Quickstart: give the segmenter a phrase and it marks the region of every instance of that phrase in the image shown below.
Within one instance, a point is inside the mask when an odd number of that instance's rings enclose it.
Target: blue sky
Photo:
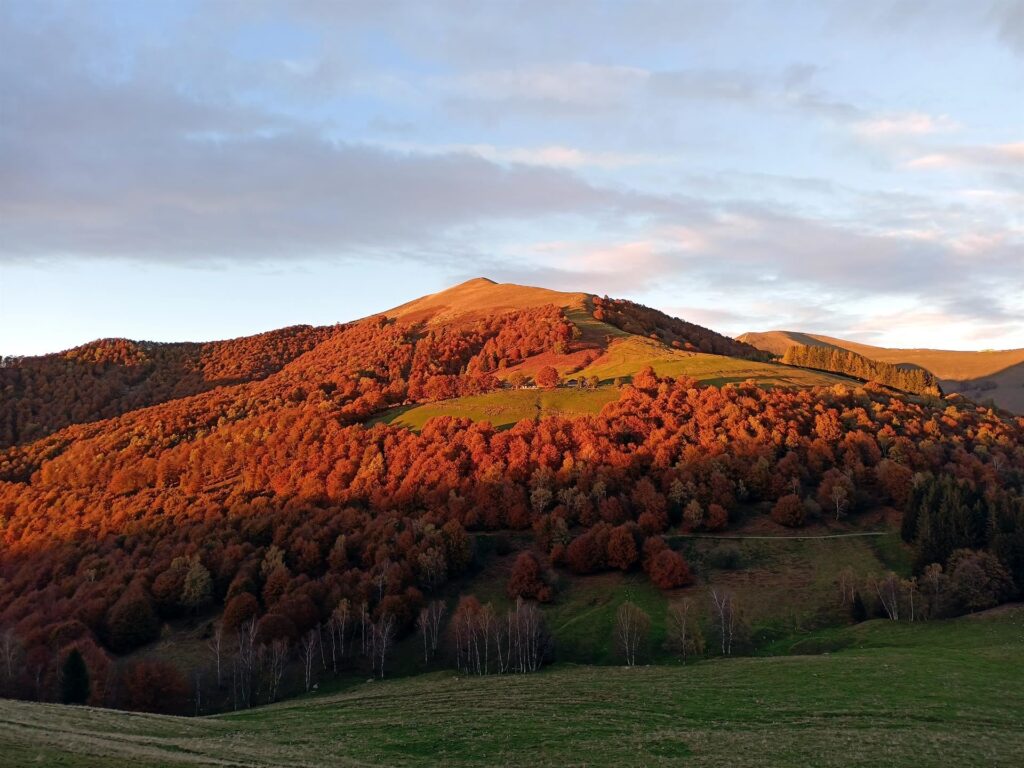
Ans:
[[[630,298],[728,333],[783,328],[827,333],[878,344],[972,349],[1024,347],[1024,0],[980,2],[690,2],[327,2],[52,2],[7,0],[0,13],[0,354],[41,354],[107,336],[162,340],[226,338],[296,323],[330,323],[360,317],[474,276]]]

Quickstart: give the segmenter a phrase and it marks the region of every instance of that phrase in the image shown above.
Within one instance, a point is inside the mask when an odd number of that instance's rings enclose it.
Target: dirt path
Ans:
[[[869,532],[856,532],[835,534],[815,535],[782,536],[760,535],[725,535],[703,534],[666,534],[665,538],[670,539],[675,538],[735,540],[818,540],[863,537],[875,537],[887,535],[891,531],[873,531]]]

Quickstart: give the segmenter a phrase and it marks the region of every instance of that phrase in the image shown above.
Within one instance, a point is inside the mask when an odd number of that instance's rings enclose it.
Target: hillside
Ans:
[[[530,676],[475,678],[439,673],[408,679],[358,684],[345,691],[213,718],[189,719],[0,701],[0,765],[100,766],[113,760],[142,768],[221,765],[280,766],[344,765],[395,766],[587,765],[592,766],[913,766],[923,768],[956,765],[1017,766],[1024,746],[1020,722],[1024,707],[1024,665],[1020,665],[1022,618],[1020,609],[992,616],[926,624],[869,623],[838,632],[822,633],[817,642],[833,651],[827,655],[737,659],[684,666],[599,669],[569,666]]]
[[[217,388],[264,379],[339,330],[332,327],[297,326],[248,337],[203,343],[161,343],[104,338],[63,352],[34,357],[3,358],[0,364],[0,447],[36,440],[69,425],[98,420]]]
[[[0,646],[12,663],[0,666],[0,692],[25,698],[60,700],[71,654],[81,655],[91,704],[175,712],[247,708],[299,693],[314,681],[329,687],[377,676],[469,667],[490,674],[509,670],[512,637],[534,638],[516,649],[518,669],[532,671],[548,663],[613,664],[622,660],[611,634],[627,602],[646,614],[656,663],[670,663],[668,613],[683,600],[694,600],[693,624],[706,638],[701,657],[761,652],[822,627],[841,627],[854,619],[915,610],[936,618],[976,610],[1017,597],[1024,582],[1024,421],[972,405],[911,397],[837,376],[767,362],[761,352],[713,331],[627,301],[475,281],[381,314],[330,329],[299,329],[277,357],[250,353],[261,344],[243,342],[201,381],[219,386],[165,400],[162,388],[133,408],[104,419],[100,411],[0,452]],[[14,413],[36,413],[74,376],[48,358],[11,402]],[[150,347],[122,341],[85,354],[91,365],[130,368]],[[470,631],[505,646],[508,654],[470,662],[462,644]],[[714,620],[708,591],[729,599],[728,649]],[[434,615],[434,648],[421,632]],[[129,403],[115,387],[108,402]]]
[[[781,357],[789,347],[798,345],[836,347],[848,350],[868,358],[895,365],[917,366],[928,370],[940,379],[940,383],[946,392],[961,392],[978,401],[990,399],[1000,406],[1017,413],[1024,413],[1024,349],[972,351],[884,348],[822,335],[785,331],[744,333],[738,339],[759,349]]]

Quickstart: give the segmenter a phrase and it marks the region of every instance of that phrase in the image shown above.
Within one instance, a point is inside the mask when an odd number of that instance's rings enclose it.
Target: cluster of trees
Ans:
[[[784,364],[838,373],[862,380],[875,382],[899,390],[916,394],[942,396],[942,390],[935,376],[923,368],[899,366],[871,359],[842,348],[822,345],[795,345],[786,349],[782,359]]]
[[[675,318],[658,311],[630,301],[594,296],[592,300],[594,318],[612,325],[629,333],[650,337],[678,349],[753,359],[765,359],[766,355],[750,345],[722,335],[704,327]]]
[[[456,668],[462,673],[478,675],[520,673],[524,674],[538,671],[552,656],[553,644],[542,613],[536,604],[517,599],[502,617],[496,613],[490,603],[481,604],[475,596],[461,597],[451,621],[451,630]]]
[[[963,548],[953,551],[945,563],[931,563],[913,575],[904,578],[892,572],[858,578],[851,569],[844,569],[837,580],[841,605],[849,611],[852,618],[859,622],[871,617],[886,618],[893,621],[919,621],[961,615],[991,608],[1009,599],[1017,593],[1017,587],[1009,571],[995,554],[989,551]]]
[[[923,473],[915,476],[905,509],[901,530],[902,538],[916,547],[915,569],[920,572],[933,563],[946,563],[957,550],[987,550],[992,552],[1004,566],[1015,583],[1024,586],[1024,501],[1017,489],[980,485],[963,477]]]
[[[712,588],[707,591],[706,609],[702,610],[700,603],[693,596],[670,601],[666,610],[664,647],[684,662],[688,658],[699,657],[708,652],[729,656],[747,644],[749,637],[749,630],[735,594],[726,590]],[[613,630],[613,644],[621,660],[628,666],[634,666],[645,661],[650,651],[651,618],[649,614],[629,599],[617,608]],[[705,640],[705,626],[710,634],[713,642],[710,647]]]

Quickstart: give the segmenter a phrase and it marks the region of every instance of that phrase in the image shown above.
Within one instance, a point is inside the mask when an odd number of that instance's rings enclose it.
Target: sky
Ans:
[[[1024,347],[1024,0],[823,0],[819,2],[485,0],[96,1],[2,0],[0,12],[0,354],[41,354],[109,336],[164,341],[228,338],[298,323],[327,324],[362,317],[473,277],[629,298],[731,335],[778,328],[823,333],[886,346],[974,349]]]

